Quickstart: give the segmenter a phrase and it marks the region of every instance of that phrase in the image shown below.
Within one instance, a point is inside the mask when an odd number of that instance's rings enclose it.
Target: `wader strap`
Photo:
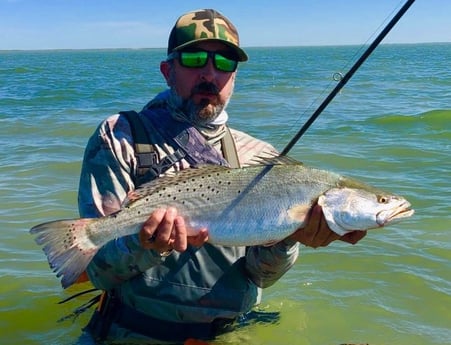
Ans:
[[[130,125],[131,133],[134,141],[135,151],[135,155],[137,159],[137,175],[142,176],[146,174],[150,167],[156,165],[159,161],[159,157],[158,152],[151,143],[150,138],[137,112],[132,110],[133,111],[125,111],[118,113],[126,118]]]
[[[179,137],[173,138],[181,148],[177,149],[174,153],[168,154],[161,160],[157,149],[154,146],[144,123],[149,126],[154,127],[153,123],[146,118],[140,116],[140,114],[133,110],[131,111],[123,111],[118,113],[126,118],[130,125],[131,132],[134,142],[135,154],[137,161],[137,175],[134,180],[135,185],[139,185],[147,181],[149,181],[161,175],[175,164],[184,158],[189,160],[190,157],[182,150],[186,145],[184,137],[186,133],[182,133]],[[229,128],[226,126],[226,131],[224,136],[221,140],[221,148],[224,159],[228,162],[230,167],[235,168],[239,168],[240,164],[234,140]],[[154,129],[159,132],[157,128]]]
[[[137,177],[138,185],[151,180],[161,175],[170,168],[176,163],[180,161],[186,155],[180,150],[176,150],[173,154],[169,154],[164,157],[161,161],[154,164],[146,167],[145,169],[141,169],[142,173]]]
[[[132,136],[134,141],[135,151],[135,155],[137,159],[137,175],[135,178],[135,185],[139,185],[147,181],[149,181],[159,176],[171,167],[177,162],[184,158],[184,153],[178,149],[173,153],[166,156],[161,160],[158,152],[155,148],[143,122],[145,119],[141,118],[138,112],[131,110],[133,111],[125,111],[118,113],[127,119],[130,125]],[[151,124],[147,121],[150,126]]]
[[[231,168],[240,168],[240,164],[236,147],[235,142],[231,133],[230,129],[226,126],[226,131],[225,135],[221,140],[221,146],[224,157],[228,162]]]

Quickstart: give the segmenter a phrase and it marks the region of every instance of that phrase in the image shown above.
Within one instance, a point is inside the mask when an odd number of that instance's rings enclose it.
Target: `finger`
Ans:
[[[173,238],[172,237],[173,242],[171,243],[173,248],[174,249],[180,252],[182,252],[186,250],[187,246],[187,232],[185,222],[183,217],[177,216],[174,221],[174,225]]]
[[[323,231],[327,231],[329,234],[322,244],[320,245],[324,247],[329,245],[332,242],[336,240],[340,239],[340,235],[336,234],[335,232],[331,231],[328,229]]]
[[[200,247],[208,241],[208,233],[207,229],[202,229],[194,236],[189,236],[188,239],[188,243],[196,247]]]
[[[317,205],[313,208],[309,223],[312,228],[312,233],[314,230],[314,236],[312,239],[311,247],[317,248],[321,246],[325,246],[330,243],[328,240],[331,235],[333,236],[333,232],[331,232],[326,223],[322,214],[322,210],[320,206]]]
[[[322,215],[322,207],[316,204],[312,209],[310,212],[308,219],[308,227],[316,230],[320,227],[321,219],[323,218]]]
[[[361,231],[357,230],[346,234],[341,237],[340,240],[351,244],[355,244],[359,241],[364,237],[366,236],[367,232],[368,231]]]
[[[165,215],[166,211],[165,209],[156,209],[144,223],[139,233],[139,238],[141,246],[146,249],[151,249],[156,238],[155,237],[157,229]],[[148,240],[152,239],[152,241]]]
[[[156,230],[157,230],[155,241],[156,246],[158,247],[162,246],[167,245],[170,241],[174,227],[174,222],[177,215],[177,211],[174,207],[170,207],[166,209],[165,214]]]
[[[312,209],[308,218],[306,226],[303,228],[303,232],[304,244],[315,248],[319,245],[316,244],[317,240],[316,239],[316,235],[319,229],[321,220],[322,214],[321,208],[319,206],[315,205]]]

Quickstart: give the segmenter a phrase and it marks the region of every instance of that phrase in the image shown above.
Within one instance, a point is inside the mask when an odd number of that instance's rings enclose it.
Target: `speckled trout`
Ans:
[[[357,181],[332,172],[307,167],[298,162],[258,165],[238,169],[209,165],[184,170],[172,176],[164,176],[144,185],[129,194],[120,211],[105,217],[89,219],[85,218],[49,222],[33,227],[30,232],[36,235],[35,241],[42,246],[51,267],[60,279],[64,288],[74,283],[87,266],[100,247],[113,239],[139,232],[144,222],[155,209],[173,206],[185,219],[189,229],[208,228],[209,243],[227,246],[240,246],[263,245],[277,242],[287,237],[303,226],[309,211],[315,203],[321,205],[329,227],[339,235],[355,230],[364,230],[381,227],[395,221],[411,216],[414,211],[410,209],[410,203],[402,197],[387,193]]]

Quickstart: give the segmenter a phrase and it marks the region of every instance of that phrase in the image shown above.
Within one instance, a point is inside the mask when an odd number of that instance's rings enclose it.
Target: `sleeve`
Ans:
[[[99,126],[89,140],[85,151],[80,178],[78,199],[79,211],[81,217],[98,217],[108,215],[119,210],[129,191],[134,189],[134,185],[132,177],[136,168],[133,145],[130,129],[125,120],[120,121],[119,115],[113,115],[103,122]]]
[[[232,135],[235,141],[237,152],[240,162],[241,166],[247,166],[260,163],[262,159],[266,158],[277,157],[279,154],[273,146],[266,142],[258,139],[244,132],[239,131],[235,129],[231,129]]]
[[[136,169],[136,163],[130,127],[127,120],[116,114],[101,123],[89,140],[85,151],[79,185],[78,203],[80,216],[89,218],[106,216],[119,210],[129,191],[135,188],[132,176],[134,176]],[[162,260],[159,254],[153,251],[143,249],[139,244],[137,234],[112,240],[100,249],[88,266],[87,271],[89,277],[94,286],[101,289],[108,289],[136,275]]]
[[[87,273],[94,286],[103,290],[108,290],[140,274],[150,267],[157,265],[163,262],[166,258],[155,251],[143,249],[139,244],[138,235],[136,234],[115,239],[109,242],[99,250],[87,268]]]
[[[246,256],[246,269],[250,278],[258,287],[263,288],[271,286],[285,274],[295,263],[299,253],[299,243],[295,241],[284,240],[271,246],[257,246],[249,247]]]

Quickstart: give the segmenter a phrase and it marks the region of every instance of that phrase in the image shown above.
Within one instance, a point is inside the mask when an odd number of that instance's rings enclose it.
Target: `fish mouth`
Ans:
[[[415,211],[411,208],[411,204],[405,200],[396,207],[395,208],[391,208],[387,210],[383,210],[378,213],[376,217],[378,225],[382,227],[383,226],[389,223],[395,223],[405,218],[411,217]]]

